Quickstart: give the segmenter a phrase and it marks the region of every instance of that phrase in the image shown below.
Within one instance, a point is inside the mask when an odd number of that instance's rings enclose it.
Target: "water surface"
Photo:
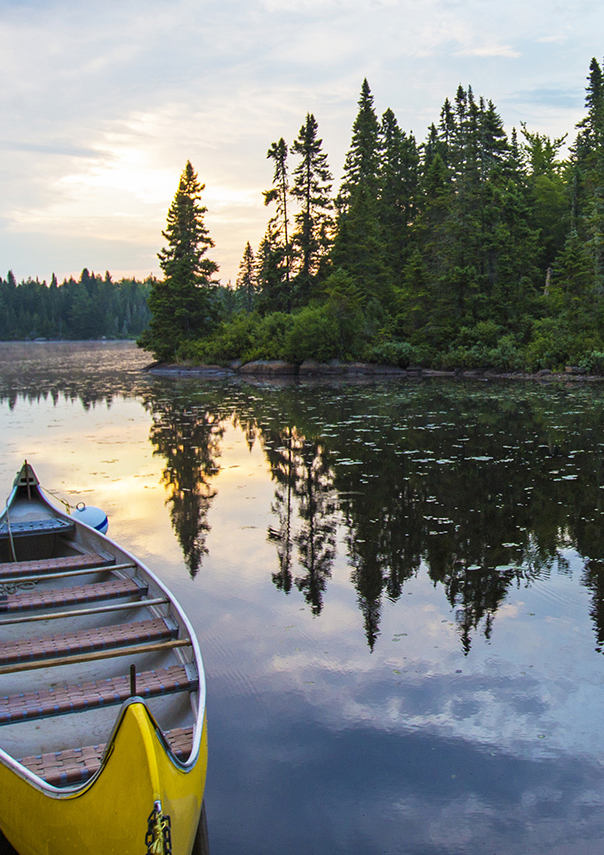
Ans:
[[[210,752],[206,805],[211,855],[380,853],[410,855],[526,855],[597,855],[604,852],[604,735],[601,724],[604,695],[604,433],[604,396],[600,388],[522,383],[390,380],[368,384],[270,383],[155,378],[140,371],[149,359],[130,344],[0,344],[0,483],[7,494],[15,472],[27,456],[47,489],[72,503],[84,500],[109,512],[111,534],[147,562],[181,599],[199,635],[207,672]]]

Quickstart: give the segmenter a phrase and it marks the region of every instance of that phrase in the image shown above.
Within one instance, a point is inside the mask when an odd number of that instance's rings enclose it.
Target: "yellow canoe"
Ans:
[[[90,526],[58,510],[45,496],[31,467],[26,462],[17,478],[0,521],[0,829],[21,855],[139,855],[190,855],[200,819],[207,766],[204,672],[197,641],[185,614],[162,583],[129,553]]]

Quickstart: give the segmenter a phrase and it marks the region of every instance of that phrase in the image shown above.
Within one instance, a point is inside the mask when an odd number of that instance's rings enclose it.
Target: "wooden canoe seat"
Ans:
[[[89,681],[70,686],[64,686],[0,698],[0,725],[82,711],[115,704],[120,704],[131,696],[130,675],[124,675],[95,681]],[[198,689],[198,676],[193,665],[175,665],[170,667],[141,672],[136,675],[136,695],[143,698],[149,698],[184,691],[192,691]]]
[[[63,634],[54,634],[38,638],[15,641],[0,642],[0,666],[15,663],[43,660],[103,650],[127,647],[145,643],[166,641],[178,637],[178,628],[175,622],[162,618],[140,621],[75,631]]]
[[[133,578],[126,578],[91,584],[48,590],[27,590],[0,596],[0,613],[11,613],[69,606],[128,596],[142,595],[147,592],[147,586]]]
[[[36,573],[78,570],[100,567],[106,567],[115,563],[115,558],[93,553],[81,554],[44,559],[14,562],[6,562],[0,563],[0,582],[13,581],[21,577]]]
[[[106,745],[102,744],[80,748],[73,749],[22,758],[20,763],[53,786],[59,787],[84,782],[93,776],[99,770]],[[192,745],[193,727],[186,727],[167,731],[164,735],[174,755],[181,761],[187,761]]]
[[[75,531],[75,521],[55,517],[41,518],[43,519],[10,522],[10,527],[5,521],[0,526],[0,539],[11,537],[16,537],[62,533],[70,533]]]

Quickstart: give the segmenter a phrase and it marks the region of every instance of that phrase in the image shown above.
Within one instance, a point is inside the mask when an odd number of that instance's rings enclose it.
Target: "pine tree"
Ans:
[[[253,310],[257,287],[256,268],[256,262],[253,250],[248,240],[245,248],[239,268],[239,272],[236,283],[237,291],[242,295],[244,308],[248,313]]]
[[[344,167],[344,176],[340,191],[339,204],[340,211],[349,211],[360,196],[368,196],[372,193],[376,199],[379,183],[378,175],[379,167],[379,123],[374,109],[373,98],[368,82],[364,79],[358,104],[359,109],[353,125],[351,145],[346,157]]]
[[[292,237],[292,241],[298,262],[298,271],[296,279],[296,296],[298,305],[307,305],[310,296],[311,284],[328,249],[332,226],[331,210],[332,202],[330,197],[332,177],[327,164],[327,156],[322,149],[322,140],[317,137],[318,125],[313,114],[307,114],[305,122],[292,146],[292,152],[300,157],[300,161],[293,173],[294,180],[291,195],[300,202],[301,209],[295,217],[296,228]]]
[[[525,141],[521,147],[521,153],[524,157],[528,171],[527,180],[531,211],[530,215],[532,227],[540,231],[539,266],[547,277],[547,271],[551,268],[558,253],[563,249],[570,224],[570,213],[568,209],[568,190],[565,172],[566,164],[557,159],[567,135],[552,140],[544,134],[529,132],[525,123],[521,123],[521,130]]]
[[[269,190],[264,192],[264,201],[266,206],[276,201],[276,213],[269,223],[269,226],[274,242],[281,242],[283,252],[282,256],[287,297],[287,311],[291,311],[291,289],[290,285],[291,271],[291,249],[289,235],[289,219],[288,204],[290,188],[289,183],[288,162],[288,147],[284,139],[280,138],[278,142],[272,143],[266,156],[274,161],[273,187]]]
[[[138,340],[138,345],[152,352],[159,361],[176,360],[180,344],[201,337],[209,332],[216,320],[216,307],[212,298],[215,284],[211,278],[218,270],[217,264],[204,256],[214,244],[204,223],[204,218],[207,208],[201,205],[201,194],[206,186],[199,183],[198,177],[191,163],[187,161],[177,192],[168,212],[166,229],[161,233],[169,245],[157,253],[164,276],[162,281],[153,281],[149,298],[149,307],[152,315],[149,328]]]
[[[404,265],[409,253],[410,227],[416,216],[416,203],[419,157],[415,141],[412,135],[408,137],[400,128],[392,110],[388,109],[383,115],[380,130],[380,159],[379,178],[380,184],[378,210],[378,215],[384,238],[385,252],[385,263],[389,271],[391,281],[396,285],[400,285]]]
[[[577,125],[579,131],[573,152],[574,183],[572,228],[576,228],[577,232],[584,241],[592,263],[594,293],[600,295],[604,294],[604,77],[600,66],[595,58],[591,60],[585,104],[588,115]]]
[[[264,315],[274,311],[285,312],[290,311],[291,296],[290,289],[285,277],[285,250],[274,220],[272,218],[267,225],[267,229],[256,254],[256,269],[257,295],[256,306],[259,312]]]
[[[354,123],[351,144],[345,160],[344,175],[338,199],[337,233],[332,253],[332,260],[335,268],[340,267],[352,276],[366,301],[376,299],[385,304],[388,296],[388,279],[384,264],[384,246],[378,211],[379,177],[379,124],[373,105],[373,98],[366,78],[362,85],[358,113]]]

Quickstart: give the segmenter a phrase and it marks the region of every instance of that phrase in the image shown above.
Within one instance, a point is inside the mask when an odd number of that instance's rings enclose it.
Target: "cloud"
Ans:
[[[543,0],[502,4],[488,0],[426,0],[421,6],[411,0],[120,0],[107,0],[102,4],[67,0],[2,4],[0,11],[0,49],[3,57],[0,109],[3,115],[0,220],[23,231],[29,213],[31,231],[46,228],[55,233],[62,219],[73,231],[73,245],[114,214],[127,213],[146,235],[159,235],[182,168],[190,158],[207,184],[209,226],[213,230],[222,276],[234,278],[245,241],[258,242],[266,226],[266,214],[260,194],[272,180],[265,150],[280,135],[292,142],[309,110],[316,115],[333,174],[339,176],[349,141],[361,81],[368,77],[378,112],[392,106],[402,127],[422,139],[444,102],[462,82],[507,109],[501,114],[507,125],[538,119],[540,130],[558,136],[571,129],[581,108],[580,93],[591,57],[600,51],[598,36],[604,24],[604,6],[580,1],[551,6]],[[31,269],[16,271],[17,276],[40,273],[49,266],[40,243],[30,247]],[[12,266],[10,257],[2,256],[0,266]]]
[[[79,158],[88,158],[97,157],[98,153],[95,149],[77,146],[67,140],[50,140],[45,143],[37,143],[26,140],[20,140],[0,139],[0,150],[11,152],[29,152]]]
[[[456,52],[457,56],[488,57],[496,57],[517,58],[521,56],[520,52],[508,45],[489,44],[491,45],[480,45],[472,47],[468,47]]]

